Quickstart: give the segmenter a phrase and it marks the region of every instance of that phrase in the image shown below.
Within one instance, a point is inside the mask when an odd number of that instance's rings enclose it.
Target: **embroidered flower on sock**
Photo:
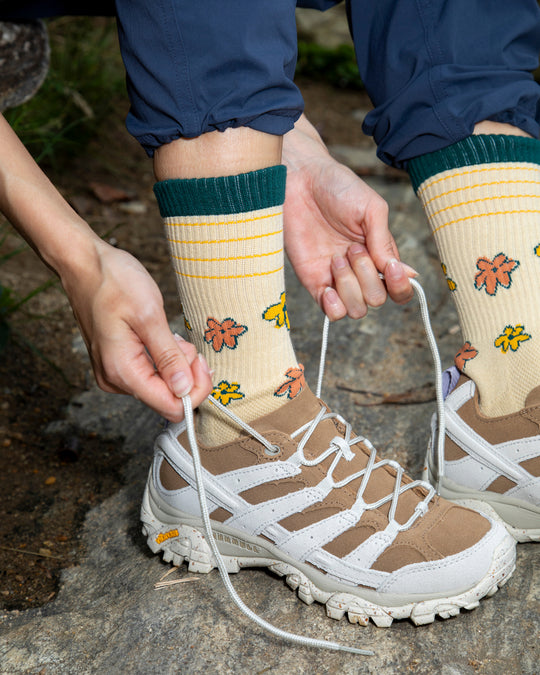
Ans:
[[[463,371],[465,367],[467,361],[474,359],[478,355],[478,351],[473,347],[469,341],[464,343],[464,344],[457,354],[455,355],[454,360],[456,367],[461,371]]]
[[[288,369],[285,374],[288,379],[274,391],[274,395],[280,397],[285,395],[290,399],[295,398],[302,390],[306,385],[304,371],[304,366],[298,363],[298,367],[293,367]]]
[[[538,244],[534,249],[534,254],[539,257],[540,257],[540,244]]]
[[[186,316],[184,314],[184,323],[186,330],[191,331],[192,331],[192,329],[191,325],[188,320]]]
[[[510,325],[506,326],[502,334],[497,337],[494,342],[494,346],[501,349],[503,353],[507,353],[509,349],[515,352],[519,347],[521,343],[530,339],[531,339],[531,335],[524,333],[524,326],[518,323],[515,327]]]
[[[236,349],[238,342],[238,338],[248,330],[247,326],[237,324],[233,318],[225,318],[221,323],[210,316],[207,320],[208,329],[205,331],[204,338],[207,343],[211,343],[214,351],[219,352],[226,346],[230,349]]]
[[[476,289],[481,290],[483,286],[488,295],[495,295],[499,286],[506,288],[510,288],[512,282],[511,273],[520,265],[519,261],[513,260],[503,253],[499,253],[491,260],[486,257],[482,257],[478,258],[476,265],[479,271],[475,277],[475,285]]]
[[[262,318],[267,321],[276,321],[275,328],[279,328],[286,326],[287,330],[290,330],[290,324],[286,304],[286,293],[282,291],[279,302],[266,308],[262,315]]]
[[[445,264],[441,262],[441,266],[446,279],[449,290],[453,292],[457,289],[457,285],[455,281],[448,276],[447,272],[447,268]]]
[[[211,395],[223,405],[227,406],[231,401],[244,398],[245,394],[240,391],[240,385],[235,382],[230,383],[224,380],[222,380],[218,385],[213,388]]]

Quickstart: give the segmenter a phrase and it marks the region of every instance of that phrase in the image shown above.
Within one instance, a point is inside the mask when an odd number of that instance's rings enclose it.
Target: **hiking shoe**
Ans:
[[[415,624],[432,623],[437,615],[444,619],[477,606],[481,597],[491,595],[510,577],[515,565],[515,542],[501,525],[475,512],[439,498],[429,484],[407,478],[397,462],[377,458],[374,447],[363,437],[355,437],[349,424],[306,388],[276,411],[255,421],[251,426],[242,423],[238,439],[216,447],[197,447],[214,537],[229,574],[245,567],[266,567],[286,580],[305,603],[325,603],[328,616],[339,620],[347,613],[350,622],[366,625],[370,619],[378,626],[389,626],[394,619],[410,618]],[[217,564],[204,530],[190,445],[185,422],[172,425],[159,435],[141,509],[142,528],[152,552],[161,552],[165,561],[178,565],[187,560],[191,572],[209,573]]]
[[[439,485],[439,493],[447,499],[486,514],[505,525],[518,542],[540,541],[540,387],[535,388],[528,396],[525,408],[515,413],[494,418],[485,417],[480,411],[475,383],[454,366],[443,373],[444,411],[446,433],[443,466],[437,471],[437,455],[431,450],[436,446],[437,416],[433,417],[432,434],[424,475],[425,480]]]

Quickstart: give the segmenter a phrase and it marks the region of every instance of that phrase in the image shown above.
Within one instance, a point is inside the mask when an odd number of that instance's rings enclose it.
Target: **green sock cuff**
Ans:
[[[154,191],[162,217],[222,215],[248,212],[283,205],[285,197],[286,168],[283,164],[256,171],[232,176],[212,178],[188,179],[172,179],[159,182],[154,185]]]
[[[425,180],[441,172],[463,167],[483,164],[507,162],[534,163],[540,165],[540,141],[532,138],[509,135],[474,135],[440,150],[411,159],[407,168],[415,193]]]

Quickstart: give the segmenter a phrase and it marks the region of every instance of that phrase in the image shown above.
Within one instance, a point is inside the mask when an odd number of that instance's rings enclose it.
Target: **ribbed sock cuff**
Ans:
[[[257,171],[231,176],[212,178],[188,179],[172,179],[159,182],[154,185],[154,190],[162,217],[221,215],[247,212],[274,207],[283,204],[285,198],[286,166],[278,165]]]
[[[415,193],[425,180],[441,172],[462,167],[484,164],[508,162],[533,163],[540,165],[540,142],[536,139],[510,135],[474,135],[440,150],[411,159],[407,168]]]

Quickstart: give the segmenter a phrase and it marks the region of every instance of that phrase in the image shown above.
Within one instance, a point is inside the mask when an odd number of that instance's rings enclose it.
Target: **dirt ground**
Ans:
[[[79,331],[59,283],[30,301],[24,310],[13,316],[11,341],[0,354],[0,486],[3,516],[0,520],[0,607],[12,610],[39,606],[53,599],[58,589],[61,568],[73,565],[85,554],[78,536],[86,511],[113,493],[122,483],[123,458],[118,443],[102,442],[98,430],[86,438],[73,435],[54,436],[45,431],[51,422],[62,419],[69,399],[94,383],[87,361],[73,350],[72,344]],[[153,180],[150,161],[123,126],[127,103],[119,100],[116,114],[104,125],[101,133],[68,165],[48,174],[60,191],[101,236],[136,256],[155,278],[162,291],[168,316],[173,319],[178,313],[178,300],[152,189]],[[351,113],[370,107],[363,93],[340,90],[312,82],[301,82],[308,114],[328,143],[359,146],[367,142]],[[22,296],[53,276],[30,249],[0,267],[1,282]],[[4,244],[3,253],[21,244],[13,233]]]

